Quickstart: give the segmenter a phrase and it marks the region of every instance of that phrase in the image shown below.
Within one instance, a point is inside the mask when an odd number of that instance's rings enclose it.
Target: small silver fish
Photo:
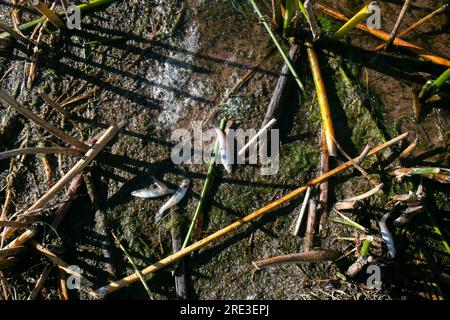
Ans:
[[[170,189],[162,182],[151,176],[152,182],[152,184],[156,186],[157,187],[146,189],[142,189],[131,192],[131,195],[137,197],[149,199],[150,198],[154,198],[166,195],[175,193],[175,190],[171,189]]]
[[[219,153],[221,162],[224,167],[228,173],[232,173],[231,158],[230,160],[231,155],[231,151],[226,137],[222,130],[218,128],[216,128],[217,139],[219,140]]]
[[[173,196],[160,208],[155,217],[155,220],[158,221],[161,219],[163,213],[168,209],[178,204],[184,197],[190,184],[189,180],[185,179],[181,184]]]
[[[379,224],[381,232],[382,237],[386,243],[389,253],[393,259],[396,255],[396,251],[394,241],[392,235],[387,228],[386,223],[387,219],[390,217],[390,213],[388,213],[383,216],[379,222]]]

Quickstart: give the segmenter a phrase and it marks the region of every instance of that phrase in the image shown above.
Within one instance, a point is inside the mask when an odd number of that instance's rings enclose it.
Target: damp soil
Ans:
[[[248,6],[238,7],[230,1],[135,0],[118,2],[82,18],[82,28],[60,36],[38,59],[36,77],[30,90],[23,84],[28,75],[23,68],[32,55],[27,47],[10,49],[0,54],[0,87],[48,121],[81,140],[94,136],[115,122],[126,120],[128,124],[88,170],[93,189],[82,188],[56,234],[43,224],[36,239],[53,249],[69,264],[79,266],[97,288],[134,271],[110,235],[112,230],[119,236],[137,265],[143,268],[173,253],[171,231],[175,223],[185,234],[199,199],[208,168],[207,164],[173,164],[170,153],[177,142],[170,138],[174,129],[186,129],[191,132],[194,121],[212,120],[204,124],[205,130],[218,126],[221,118],[227,118],[240,128],[259,128],[283,64],[265,31]],[[300,211],[301,197],[207,246],[185,259],[189,297],[193,299],[391,299],[426,298],[424,283],[436,279],[448,296],[448,287],[439,282],[449,273],[449,261],[425,214],[417,219],[416,224],[406,230],[394,229],[399,256],[391,260],[382,241],[373,246],[371,253],[381,270],[383,286],[378,291],[367,288],[365,270],[353,280],[343,275],[356,256],[352,253],[332,264],[292,265],[256,271],[250,262],[277,255],[301,252],[304,246],[304,237],[292,237],[290,229]],[[422,121],[417,123],[414,116],[411,89],[440,74],[444,70],[402,51],[392,50],[375,54],[370,51],[379,41],[357,30],[338,44],[328,36],[341,25],[320,14],[323,36],[317,48],[332,110],[337,139],[349,155],[357,156],[367,144],[375,146],[403,132],[410,133],[404,148],[417,137],[418,145],[408,162],[398,162],[399,149],[393,148],[366,161],[364,166],[372,176],[385,184],[385,193],[361,204],[350,216],[379,238],[378,220],[389,210],[385,205],[390,196],[416,189],[420,181],[411,177],[397,183],[385,172],[398,165],[426,165],[449,167],[449,112],[447,99],[424,107]],[[319,174],[320,136],[320,116],[307,59],[304,51],[297,67],[305,84],[305,94],[292,89],[280,121],[280,169],[276,175],[263,176],[259,165],[236,166],[232,175],[218,169],[211,192],[212,197],[205,209],[200,238],[209,235],[296,188]],[[48,181],[42,156],[27,156],[13,181],[14,199],[8,215],[27,208],[77,162],[77,158],[48,156],[52,178]],[[0,109],[0,151],[18,148],[27,136],[29,147],[43,144],[47,146],[64,145],[3,104]],[[191,180],[191,189],[176,210],[178,219],[168,215],[159,223],[155,221],[155,214],[167,198],[149,200],[132,197],[129,192],[150,186],[150,173],[175,189],[185,177]],[[27,297],[47,261],[29,247],[14,267],[1,271],[20,299]],[[407,39],[438,55],[449,58],[448,21],[441,15],[409,35]],[[357,170],[350,169],[330,180],[330,203],[365,192],[370,186]],[[444,234],[448,238],[449,187],[426,180],[427,203]],[[335,223],[329,218],[326,232],[316,237],[314,246],[339,250],[343,255],[353,249],[356,244],[337,238],[363,235],[355,229]],[[155,299],[172,299],[176,297],[171,270],[166,269],[149,276],[148,283]],[[72,122],[51,111],[37,95],[39,87],[52,97],[89,96],[66,107],[72,115]],[[440,5],[443,1],[415,1],[404,21],[409,25]],[[402,5],[401,1],[382,1],[382,29],[389,32]],[[148,299],[147,293],[138,282],[109,295],[107,299]],[[58,299],[59,270],[53,268],[38,299]],[[350,17],[363,5],[362,1],[321,1]],[[5,202],[10,160],[0,160],[0,204]],[[37,220],[51,222],[55,207],[65,199],[62,192],[48,204],[48,209],[35,215]],[[417,262],[418,247],[408,234],[421,234],[429,264]],[[10,2],[0,1],[0,17],[11,25]],[[232,90],[251,69],[256,72],[237,90]],[[71,299],[89,299],[83,291],[71,290]],[[24,20],[37,16],[33,10],[22,8]],[[346,160],[338,156],[330,165],[335,166]],[[94,189],[95,199],[88,196]]]

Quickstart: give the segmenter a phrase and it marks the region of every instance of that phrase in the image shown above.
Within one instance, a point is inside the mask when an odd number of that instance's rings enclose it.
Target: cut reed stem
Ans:
[[[370,15],[371,14],[369,10],[370,5],[374,3],[372,1],[371,3],[367,5],[364,7],[350,19],[335,33],[334,37],[337,39],[341,39],[357,26],[357,24],[362,21],[367,19]]]
[[[306,46],[311,69],[313,76],[314,82],[316,89],[322,122],[322,128],[323,128],[327,144],[328,152],[329,156],[336,156],[335,134],[331,114],[328,100],[325,87],[320,70],[319,61],[316,53],[312,43],[306,40],[305,44]]]

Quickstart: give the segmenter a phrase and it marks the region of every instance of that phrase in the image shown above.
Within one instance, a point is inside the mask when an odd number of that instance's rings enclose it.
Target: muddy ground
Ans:
[[[56,234],[43,226],[35,239],[54,249],[69,265],[78,265],[97,287],[132,273],[133,269],[111,237],[112,229],[120,237],[138,266],[145,267],[172,253],[171,228],[176,224],[185,233],[198,202],[208,165],[174,165],[169,157],[176,142],[170,139],[175,128],[190,129],[193,121],[203,121],[218,111],[204,129],[217,127],[221,118],[232,119],[239,128],[259,128],[282,67],[282,60],[249,6],[238,7],[236,1],[147,1],[120,1],[84,17],[81,30],[60,35],[47,50],[38,57],[36,77],[30,90],[24,84],[29,75],[23,71],[32,54],[28,48],[7,49],[0,55],[0,87],[45,119],[81,140],[86,140],[117,121],[126,120],[127,125],[88,171],[94,186],[95,200],[84,186]],[[342,276],[356,257],[352,253],[334,264],[294,265],[254,271],[251,261],[282,254],[302,252],[304,238],[291,236],[290,229],[300,210],[302,197],[275,211],[202,249],[185,260],[189,297],[195,299],[387,299],[430,298],[428,289],[436,282],[448,296],[449,259],[424,212],[406,231],[395,227],[398,256],[392,261],[381,241],[371,249],[376,265],[381,267],[383,286],[378,290],[367,289],[365,270],[355,280]],[[364,166],[373,177],[385,183],[385,194],[365,202],[349,216],[369,229],[369,233],[379,237],[378,219],[387,212],[386,203],[392,195],[416,189],[421,180],[409,178],[397,183],[386,173],[387,167],[419,165],[449,167],[449,111],[446,99],[424,108],[424,119],[416,124],[412,102],[411,88],[439,75],[444,69],[402,51],[391,50],[375,54],[369,51],[380,41],[357,30],[343,41],[336,42],[326,37],[341,25],[320,14],[319,21],[325,36],[317,46],[332,110],[337,139],[351,156],[356,156],[368,144],[377,145],[403,132],[410,132],[408,143],[418,137],[418,147],[407,162],[400,163],[397,157],[401,149],[393,148],[367,161]],[[213,198],[206,207],[201,238],[212,233],[289,192],[319,174],[320,134],[320,115],[305,51],[297,67],[306,87],[304,95],[292,89],[279,126],[281,135],[279,173],[272,176],[262,176],[258,165],[237,166],[231,175],[219,168],[212,191]],[[14,197],[7,217],[28,207],[77,161],[76,157],[47,156],[52,176],[49,182],[41,156],[27,156],[13,180]],[[27,136],[29,146],[47,146],[64,145],[6,106],[1,105],[0,151],[17,148]],[[130,192],[150,185],[149,173],[175,187],[185,178],[191,179],[191,189],[178,208],[175,221],[169,214],[159,225],[155,221],[155,214],[167,198],[149,200],[131,197]],[[15,266],[2,271],[16,297],[22,299],[28,295],[47,261],[29,247]],[[449,58],[448,20],[441,15],[409,35],[406,39],[438,55]],[[447,238],[450,207],[448,186],[425,180],[428,209]],[[367,191],[370,186],[358,171],[351,169],[330,180],[330,203]],[[338,249],[344,255],[356,246],[337,237],[357,237],[356,229],[335,223],[330,218],[327,233],[316,237],[315,247]],[[47,107],[36,92],[40,87],[55,99],[92,93],[84,99],[68,105],[73,122],[67,121]],[[148,283],[155,299],[175,299],[174,282],[170,270],[162,270],[149,277]],[[440,5],[443,1],[414,1],[403,25],[411,24]],[[381,1],[383,30],[390,31],[401,8],[402,1]],[[53,268],[38,299],[58,299],[59,270]],[[148,299],[140,282],[109,295],[109,299]],[[363,1],[322,1],[348,16],[362,8]],[[0,160],[0,203],[5,203],[7,177],[10,172],[10,160]],[[11,26],[10,1],[0,0],[0,17]],[[253,76],[236,92],[229,94],[242,77],[263,60]],[[51,222],[54,208],[36,214],[36,220]],[[21,9],[24,21],[38,15],[26,5]],[[69,296],[74,299],[86,299],[86,293],[73,290]],[[59,204],[64,198],[62,193],[48,204],[49,209]],[[343,79],[339,66],[347,72],[352,84]],[[421,250],[410,234],[422,237]],[[333,167],[346,159],[340,156],[332,161]],[[426,263],[416,256],[424,252],[427,256]]]

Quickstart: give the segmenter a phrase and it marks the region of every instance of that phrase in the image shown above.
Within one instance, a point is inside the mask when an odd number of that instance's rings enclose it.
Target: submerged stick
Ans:
[[[0,90],[0,100],[9,105],[18,112],[27,118],[31,120],[46,130],[53,135],[66,143],[74,146],[86,153],[89,149],[89,146],[72,137],[61,130],[51,125],[42,119],[30,110],[26,108],[16,101],[15,99],[5,92]]]
[[[304,87],[301,81],[299,76],[296,71],[289,57],[277,39],[270,26],[267,22],[258,6],[255,1],[256,0],[250,0],[251,3],[255,11],[263,25],[266,29],[275,45],[282,56],[285,62],[288,66],[291,72],[301,91],[304,91]]]
[[[198,250],[208,244],[239,228],[246,223],[264,215],[269,212],[294,199],[306,191],[308,187],[320,184],[335,175],[352,166],[352,162],[349,161],[312,180],[304,186],[300,187],[288,194],[240,219],[228,226],[187,247],[149,266],[141,271],[143,275],[155,272],[168,266],[194,251]],[[98,294],[103,295],[109,294],[133,283],[138,280],[138,276],[134,273],[119,280],[108,284],[106,286],[99,288],[94,296],[98,298]],[[368,156],[373,155],[405,139],[409,133],[404,133],[374,148],[369,152]]]
[[[336,156],[336,151],[335,136],[333,124],[328,100],[324,83],[322,77],[319,65],[319,61],[316,53],[314,49],[313,45],[310,41],[306,41],[305,45],[307,49],[311,69],[313,76],[316,89],[322,122],[322,126],[326,139],[327,144],[328,152],[330,156]]]
[[[100,152],[116,135],[125,124],[124,122],[121,122],[116,125],[114,125],[107,129],[101,137],[86,154],[83,158],[78,161],[73,168],[69,170],[66,174],[26,211],[23,215],[30,215],[33,210],[40,209],[74,178],[91,163]],[[34,236],[35,230],[33,229],[27,231],[8,245],[7,248],[12,248],[23,243]],[[1,234],[6,238],[14,232],[15,228],[8,228]]]
[[[432,62],[436,64],[444,66],[448,68],[450,67],[450,60],[432,54],[426,53],[422,47],[412,44],[399,38],[395,38],[393,45],[402,48],[406,49],[416,54],[420,57],[424,59]],[[389,41],[389,34],[380,30],[376,29],[372,29],[368,28],[365,24],[357,24],[356,27],[361,30],[366,32],[384,41]],[[318,10],[334,18],[345,22],[349,20],[348,18],[330,8],[320,4],[317,4],[316,7]]]
[[[318,250],[279,256],[267,259],[255,261],[251,262],[255,268],[260,269],[266,267],[272,267],[281,265],[292,264],[298,264],[323,262],[332,261],[336,260],[340,255],[339,251],[333,250],[326,249],[322,250]]]
[[[18,155],[41,154],[58,154],[77,155],[81,155],[83,151],[76,149],[57,147],[44,147],[40,148],[28,148],[16,149],[3,152],[0,153],[0,160],[1,160],[17,156]]]

